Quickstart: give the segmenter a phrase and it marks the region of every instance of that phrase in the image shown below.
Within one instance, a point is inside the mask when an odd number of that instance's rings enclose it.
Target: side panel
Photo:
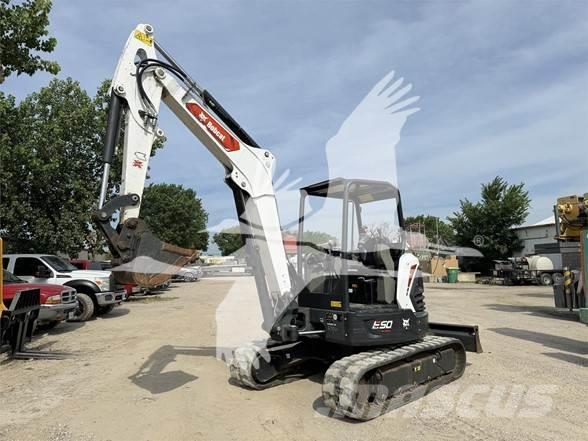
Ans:
[[[398,267],[398,279],[396,295],[397,303],[400,308],[415,311],[415,309],[410,297],[410,292],[415,279],[418,275],[419,260],[412,254],[406,252],[400,257]]]
[[[428,312],[419,312],[415,313],[409,310],[399,310],[393,308],[389,310],[381,309],[376,312],[372,311],[351,311],[321,310],[317,309],[311,310],[311,322],[322,325],[326,331],[325,336],[326,341],[355,347],[389,345],[422,339],[428,332]]]

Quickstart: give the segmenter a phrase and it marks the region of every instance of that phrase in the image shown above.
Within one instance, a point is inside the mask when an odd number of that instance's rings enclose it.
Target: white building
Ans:
[[[517,257],[537,254],[549,258],[552,262],[555,269],[567,267],[574,269],[580,269],[580,263],[579,242],[572,241],[566,242],[555,241],[556,229],[554,217],[550,217],[536,223],[521,226],[514,229],[518,237],[522,240],[524,247],[521,251],[515,254]]]
[[[527,256],[536,254],[535,245],[556,244],[557,242],[555,239],[556,229],[554,217],[552,214],[551,216],[536,223],[532,224],[528,224],[515,228],[514,231],[524,244],[524,248],[519,252],[514,254],[516,257]]]

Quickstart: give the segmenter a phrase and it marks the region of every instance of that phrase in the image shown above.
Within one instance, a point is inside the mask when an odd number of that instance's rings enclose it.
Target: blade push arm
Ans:
[[[124,122],[124,147],[120,198],[128,198],[121,210],[119,227],[108,232],[108,226],[116,198],[102,208],[106,195],[107,182],[103,182],[100,203],[101,210],[94,216],[101,230],[106,234],[111,250],[123,262],[139,258],[140,241],[128,227],[134,225],[136,230],[149,159],[155,138],[164,134],[157,126],[160,103],[164,103],[223,166],[226,182],[232,190],[240,219],[241,233],[245,237],[251,263],[257,269],[255,277],[266,327],[273,323],[293,298],[288,262],[285,253],[272,179],[276,160],[271,152],[258,146],[209,93],[201,88],[162,50],[165,61],[158,60],[152,26],[139,24],[130,35],[119,61],[112,83],[112,91],[104,158],[105,164],[104,181],[108,179],[108,168],[111,163],[121,118]]]

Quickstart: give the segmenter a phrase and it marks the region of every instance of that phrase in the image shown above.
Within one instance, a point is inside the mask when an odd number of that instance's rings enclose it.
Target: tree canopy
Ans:
[[[317,245],[321,244],[325,244],[331,240],[335,240],[335,237],[325,232],[319,231],[303,231],[303,241],[312,243]],[[298,233],[292,233],[296,235]]]
[[[208,233],[206,229],[208,214],[204,209],[201,201],[194,190],[179,185],[178,184],[152,184],[145,188],[142,202],[140,215],[159,238],[164,241],[185,248],[193,248],[205,251],[208,247]]]
[[[458,245],[478,248],[488,259],[501,259],[511,256],[513,252],[522,250],[522,243],[511,228],[523,224],[528,214],[530,199],[528,193],[524,188],[524,184],[509,185],[507,181],[500,177],[495,177],[491,182],[482,185],[481,192],[481,200],[475,203],[465,199],[460,201],[460,212],[453,212],[453,217],[447,218],[456,233],[456,241]]]
[[[90,229],[90,215],[96,199],[101,166],[98,153],[100,140],[99,129],[103,115],[97,111],[92,99],[73,79],[54,80],[47,86],[25,98],[19,105],[15,106],[13,97],[0,95],[3,122],[1,130],[2,146],[0,153],[2,172],[0,176],[0,224],[8,239],[7,246],[14,251],[35,251],[52,253],[60,251],[74,254],[82,249]]]
[[[235,252],[240,249],[245,245],[241,235],[239,227],[235,226],[236,227],[232,227],[224,229],[218,233],[214,234],[213,240],[216,244],[221,252],[222,255],[225,256],[229,255]]]
[[[7,240],[7,249],[16,252],[63,252],[73,256],[86,247],[95,251],[104,248],[104,243],[92,230],[90,217],[98,198],[102,168],[101,158],[106,125],[108,94],[108,81],[103,82],[94,98],[90,97],[77,82],[69,78],[65,80],[54,79],[47,86],[25,98],[17,105],[14,97],[0,93],[0,162],[2,169],[0,176],[0,229]],[[112,168],[110,194],[117,190],[120,178],[122,137],[119,141],[118,153]],[[154,146],[153,153],[163,144],[159,140]]]
[[[38,71],[45,71],[55,74],[59,72],[60,68],[56,62],[43,59],[38,53],[49,53],[53,51],[57,43],[55,37],[48,37],[49,15],[52,5],[51,0],[27,0],[16,2],[9,0],[0,0],[0,83],[14,72],[18,75],[24,73],[31,75]]]
[[[220,250],[222,255],[226,256],[234,253],[240,249],[245,245],[240,234],[240,230],[238,226],[227,228],[212,236],[214,241]],[[335,237],[327,233],[319,231],[304,231],[304,241],[316,244],[323,244],[329,241],[335,239]],[[287,231],[285,233],[290,235],[297,236],[297,232]]]
[[[416,216],[410,216],[406,217],[404,222],[405,226],[405,230],[423,233],[423,231],[430,243],[437,243],[437,229],[438,231],[439,243],[442,245],[453,245],[455,240],[455,234],[451,226],[442,220],[434,216],[421,214]]]

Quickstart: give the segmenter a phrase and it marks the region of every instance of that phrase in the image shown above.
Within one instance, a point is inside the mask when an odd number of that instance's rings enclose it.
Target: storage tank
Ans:
[[[528,264],[529,266],[529,270],[546,271],[554,269],[553,263],[548,257],[536,255],[534,256],[527,257]]]

